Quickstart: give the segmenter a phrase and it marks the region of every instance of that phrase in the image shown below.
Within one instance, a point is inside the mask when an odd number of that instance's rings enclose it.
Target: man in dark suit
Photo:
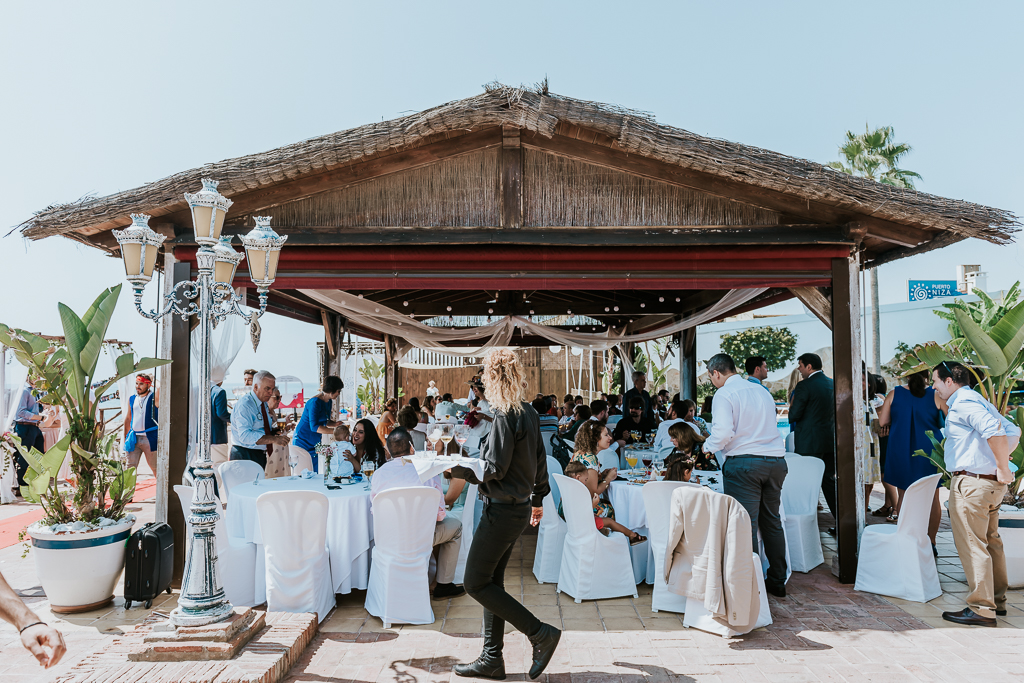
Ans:
[[[634,371],[632,374],[632,379],[634,386],[623,395],[622,405],[629,408],[631,399],[638,396],[643,401],[643,411],[642,416],[651,421],[655,421],[655,413],[652,399],[650,395],[646,390],[647,382],[645,373],[640,371]]]
[[[222,386],[223,380],[212,385],[211,390],[211,445],[228,444],[227,432],[230,419],[230,413],[228,409],[227,392]]]
[[[836,486],[835,437],[835,408],[833,380],[822,373],[822,362],[818,354],[806,353],[798,357],[798,370],[803,378],[797,385],[793,393],[789,413],[789,421],[794,432],[795,450],[799,455],[815,457],[822,460],[825,465],[822,487],[829,510],[835,518],[837,490]]]

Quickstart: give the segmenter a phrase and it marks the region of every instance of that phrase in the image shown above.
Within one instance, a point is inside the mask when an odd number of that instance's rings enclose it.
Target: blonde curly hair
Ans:
[[[512,349],[494,349],[485,357],[482,378],[485,389],[486,398],[492,407],[506,414],[517,412],[521,411],[525,393],[526,385],[521,362],[517,354]]]

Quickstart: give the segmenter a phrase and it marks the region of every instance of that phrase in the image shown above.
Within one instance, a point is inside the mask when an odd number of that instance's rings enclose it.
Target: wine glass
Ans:
[[[451,424],[444,424],[441,428],[440,440],[444,443],[444,456],[448,455],[449,446],[454,437],[455,431],[455,425]]]
[[[371,460],[367,459],[362,464],[362,471],[365,481],[367,490],[369,490],[372,476],[376,468],[375,463]]]
[[[430,444],[432,454],[436,454],[436,444],[441,439],[442,433],[442,425],[438,423],[427,435],[427,439]]]
[[[637,453],[633,450],[629,450],[626,454],[626,460],[630,467],[631,473],[633,473],[638,460]]]
[[[460,445],[460,454],[464,445],[468,439],[468,427],[465,425],[458,425],[455,430],[455,441]]]
[[[291,480],[299,479],[298,478],[295,473],[295,469],[298,464],[298,457],[296,451],[289,449],[288,461],[291,473],[292,473]]]

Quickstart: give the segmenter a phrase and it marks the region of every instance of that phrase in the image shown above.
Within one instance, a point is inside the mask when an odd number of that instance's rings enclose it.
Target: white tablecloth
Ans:
[[[284,478],[257,480],[257,486],[249,483],[239,485],[231,489],[230,500],[225,519],[229,535],[258,544],[258,553],[263,553],[261,532],[256,507],[256,499],[264,493],[282,491],[317,491],[326,495],[329,501],[327,529],[327,544],[330,560],[332,582],[336,593],[350,593],[352,589],[367,589],[370,561],[370,552],[373,536],[370,495],[364,483],[343,486],[337,490],[326,489],[320,477],[311,480]],[[257,586],[266,585],[262,577],[257,576]],[[263,571],[264,564],[257,561],[257,571]]]
[[[616,480],[612,482],[609,491],[609,500],[615,512],[615,520],[630,529],[644,528],[648,526],[642,492],[643,484]],[[695,471],[691,481],[696,484],[696,475],[700,474],[702,484],[714,491],[719,493],[723,493],[723,488],[721,472],[701,472]],[[714,483],[708,481],[715,478]]]
[[[456,456],[447,457],[418,456],[405,456],[404,460],[414,465],[421,482],[425,482],[435,476],[456,466],[460,466],[472,470],[481,482],[483,477],[483,464],[481,460],[474,458],[468,458]]]

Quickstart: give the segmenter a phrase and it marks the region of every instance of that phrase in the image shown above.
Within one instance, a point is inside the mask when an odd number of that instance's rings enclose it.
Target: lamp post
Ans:
[[[192,316],[198,317],[199,345],[200,408],[198,412],[199,447],[194,466],[194,492],[188,518],[192,531],[182,587],[177,608],[169,615],[174,626],[199,626],[218,622],[232,615],[233,608],[223,589],[216,563],[215,524],[219,516],[215,503],[211,454],[210,356],[211,332],[216,323],[234,314],[248,319],[255,346],[258,342],[259,326],[258,319],[266,311],[268,290],[275,279],[280,250],[287,238],[277,235],[270,226],[270,217],[255,217],[256,227],[241,239],[247,254],[236,252],[231,246],[231,236],[220,237],[226,213],[233,202],[217,192],[217,181],[203,178],[201,192],[184,194],[192,214],[196,241],[200,246],[196,255],[198,271],[197,280],[178,283],[167,296],[162,310],[146,312],[142,307],[143,290],[151,278],[160,245],[165,239],[148,226],[149,215],[132,213],[133,224],[124,230],[115,230],[114,234],[120,246],[127,279],[133,288],[136,308],[141,315],[155,321],[167,315],[179,315],[184,320]],[[235,295],[231,285],[239,262],[247,256],[250,266],[250,275],[259,295],[259,311],[245,312],[241,307],[243,300]]]

